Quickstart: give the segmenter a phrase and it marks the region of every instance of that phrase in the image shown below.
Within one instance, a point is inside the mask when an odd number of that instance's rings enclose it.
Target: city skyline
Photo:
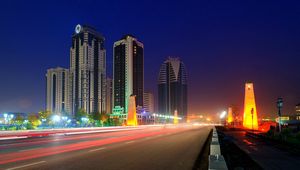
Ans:
[[[185,1],[137,0],[46,0],[42,1],[30,0],[2,0],[0,4],[1,37],[0,46],[0,78],[1,82],[0,95],[0,169],[12,170],[21,169],[64,169],[151,170],[237,169],[298,169],[300,165],[298,154],[300,154],[300,77],[298,66],[300,62],[300,0],[246,1],[220,0],[210,1],[189,0]]]
[[[190,6],[185,4],[180,12],[180,3],[172,4],[169,13],[161,10],[167,5],[162,2],[161,7],[153,8],[163,17],[160,19],[146,13],[156,4],[146,3],[149,7],[136,18],[138,19],[145,18],[150,23],[142,27],[126,26],[122,20],[117,24],[109,20],[111,14],[108,10],[102,16],[97,13],[84,14],[80,13],[72,15],[64,10],[75,11],[81,6],[86,12],[89,6],[94,3],[99,6],[96,2],[88,1],[86,5],[79,1],[73,4],[63,3],[56,14],[51,13],[52,4],[48,2],[49,7],[42,6],[43,11],[40,16],[20,15],[27,11],[22,8],[22,3],[17,5],[12,2],[6,2],[1,6],[8,8],[2,10],[10,19],[3,19],[3,23],[14,26],[9,29],[1,27],[11,38],[4,35],[6,43],[2,43],[1,56],[5,57],[5,61],[2,62],[0,75],[4,81],[1,89],[0,112],[16,111],[21,112],[36,112],[44,108],[45,90],[45,70],[58,66],[68,68],[69,66],[68,48],[70,44],[70,37],[76,24],[80,23],[93,25],[103,33],[107,40],[105,44],[107,48],[108,70],[112,70],[112,43],[128,32],[136,36],[145,43],[145,90],[150,91],[156,94],[156,81],[160,64],[169,56],[181,56],[187,66],[191,81],[189,91],[189,112],[214,114],[232,104],[243,107],[243,84],[250,79],[255,85],[258,114],[276,114],[276,97],[283,97],[285,103],[283,109],[284,113],[293,113],[295,105],[300,102],[300,79],[297,73],[298,51],[300,45],[298,32],[300,25],[296,22],[286,22],[297,18],[296,10],[299,4],[283,4],[276,2],[269,4],[262,2],[259,7],[249,2],[236,4],[231,3],[223,8],[218,8],[222,5],[208,3],[192,2]],[[44,43],[37,43],[33,51],[25,40],[37,41],[43,39],[48,40]],[[197,13],[199,5],[204,5],[201,9],[203,13],[199,18],[193,18],[193,14]],[[11,23],[14,19],[26,17],[19,24]],[[155,28],[145,28],[155,24],[165,28],[160,29]],[[261,17],[259,12],[266,12],[270,15]],[[55,16],[61,14],[61,10],[64,14],[61,19]],[[13,14],[17,9],[21,9],[21,13]],[[40,19],[43,15],[49,24]],[[116,18],[122,14],[116,13],[112,18]],[[283,12],[282,16],[278,16],[277,11]],[[178,24],[187,23],[185,28]],[[207,9],[211,9],[217,13],[213,14]],[[194,30],[203,27],[199,33]],[[133,3],[123,6],[130,8]],[[34,8],[33,12],[41,10],[33,7],[28,8]],[[127,16],[133,16],[135,13],[128,13]],[[176,16],[171,10],[179,12]],[[112,71],[107,73],[112,78]],[[230,23],[224,24],[221,19]],[[107,2],[107,6],[114,5]],[[10,8],[14,4],[17,8]],[[238,32],[235,27],[241,28]],[[237,23],[240,19],[245,21]],[[213,19],[209,22],[205,19]],[[174,35],[182,35],[178,38]],[[226,82],[231,82],[229,86]]]

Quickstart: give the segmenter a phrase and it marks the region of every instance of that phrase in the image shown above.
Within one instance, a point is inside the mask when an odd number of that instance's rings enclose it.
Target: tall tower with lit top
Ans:
[[[75,28],[75,31],[72,37],[72,45],[70,49],[70,71],[72,83],[72,105],[73,115],[81,109],[88,113],[102,113],[106,111],[106,57],[106,51],[104,47],[104,43],[105,39],[102,34],[98,32],[95,28],[85,25],[82,26],[78,24]]]
[[[244,108],[243,124],[243,128],[244,127],[248,129],[253,129],[257,130],[258,128],[258,123],[256,106],[255,99],[253,83],[249,82],[248,81],[245,85],[245,91]]]

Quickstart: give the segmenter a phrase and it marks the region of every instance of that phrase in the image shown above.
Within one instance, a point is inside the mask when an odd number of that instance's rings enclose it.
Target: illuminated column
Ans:
[[[243,126],[246,128],[250,129],[254,129],[257,130],[258,128],[257,112],[256,108],[254,92],[253,83],[246,83],[245,86],[245,92],[244,109]]]
[[[130,96],[128,104],[128,108],[127,123],[128,126],[136,126],[138,125],[137,122],[136,104],[136,103],[135,99],[136,100],[134,95]]]
[[[174,124],[178,124],[178,114],[176,109],[174,112]]]
[[[228,109],[227,122],[229,124],[231,124],[233,121],[233,114],[232,111],[233,113],[232,109],[233,111],[232,107],[229,107]]]

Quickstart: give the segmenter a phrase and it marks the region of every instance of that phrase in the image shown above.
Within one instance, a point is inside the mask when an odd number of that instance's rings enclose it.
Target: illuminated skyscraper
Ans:
[[[126,35],[120,40],[114,43],[113,56],[114,56],[113,61],[113,97],[114,107],[119,107],[124,108],[124,112],[128,114],[128,102],[131,95],[136,95],[136,106],[143,106],[144,81],[144,47],[142,43],[138,41],[134,36]]]
[[[56,114],[69,114],[72,112],[71,101],[70,77],[69,70],[64,68],[58,67],[56,68],[52,68],[47,70],[46,78],[47,80],[47,89],[46,106],[46,110]]]
[[[92,27],[86,26],[76,25],[75,32],[72,37],[72,46],[70,49],[70,70],[72,78],[72,101],[74,114],[79,109],[84,109],[88,113],[105,112],[106,103],[106,90],[105,86],[106,80],[106,51],[104,47],[104,37]]]
[[[257,113],[255,99],[253,83],[248,82],[248,83],[245,84],[245,92],[244,109],[243,125],[245,128],[252,129],[258,129],[258,124]]]
[[[161,114],[173,115],[176,109],[177,110],[178,116],[181,117],[186,117],[187,115],[187,76],[186,69],[184,63],[179,60],[179,58],[173,58],[169,57],[161,66],[160,69],[158,81],[158,110],[160,114]]]

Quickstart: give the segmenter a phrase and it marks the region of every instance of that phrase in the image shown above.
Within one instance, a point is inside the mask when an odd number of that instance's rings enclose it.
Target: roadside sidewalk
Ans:
[[[264,169],[276,170],[277,169],[299,169],[300,165],[300,156],[288,152],[277,148],[271,143],[263,140],[264,139],[251,138],[253,137],[246,136],[246,132],[244,131],[223,131],[223,132],[226,136],[230,136],[233,137],[233,142],[241,149],[245,152],[256,162]]]

